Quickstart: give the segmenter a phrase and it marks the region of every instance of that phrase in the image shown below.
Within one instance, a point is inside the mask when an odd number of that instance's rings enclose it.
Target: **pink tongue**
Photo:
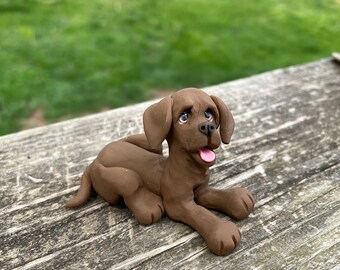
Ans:
[[[214,151],[211,150],[207,148],[203,148],[199,150],[199,154],[202,160],[209,163],[215,160],[216,156],[214,152]]]

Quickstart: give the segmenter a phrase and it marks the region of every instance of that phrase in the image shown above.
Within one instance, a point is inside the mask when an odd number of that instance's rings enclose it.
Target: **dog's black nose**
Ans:
[[[209,122],[206,122],[199,124],[199,126],[198,126],[200,131],[204,134],[208,136],[212,135],[212,134],[216,128],[215,125]]]

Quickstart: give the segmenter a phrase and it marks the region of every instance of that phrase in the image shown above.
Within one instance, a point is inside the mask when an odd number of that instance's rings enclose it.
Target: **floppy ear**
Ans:
[[[157,149],[162,143],[166,138],[170,130],[172,123],[172,100],[171,96],[167,96],[157,103],[152,105],[145,110],[143,117],[143,121],[145,134],[149,144],[152,149]]]
[[[216,105],[219,112],[220,128],[220,132],[221,138],[223,143],[227,144],[230,142],[233,132],[235,124],[234,119],[231,113],[225,104],[220,98],[215,96],[211,96],[212,99]]]

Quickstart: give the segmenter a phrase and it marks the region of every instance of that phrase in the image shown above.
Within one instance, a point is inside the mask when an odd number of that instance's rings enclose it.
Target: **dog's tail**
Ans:
[[[80,206],[86,202],[89,198],[91,195],[92,185],[89,170],[90,165],[89,167],[86,168],[81,178],[81,182],[80,187],[75,196],[67,201],[65,205],[68,208],[74,208]]]

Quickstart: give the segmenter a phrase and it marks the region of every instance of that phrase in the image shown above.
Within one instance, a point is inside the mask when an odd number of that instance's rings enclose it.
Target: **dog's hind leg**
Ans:
[[[91,175],[93,186],[97,193],[110,203],[113,204],[117,203],[120,197],[122,196],[126,205],[131,211],[138,222],[144,225],[148,225],[158,221],[162,216],[164,212],[164,208],[161,197],[151,192],[143,186],[143,182],[138,174],[132,170],[119,167],[105,167],[99,163],[93,166],[91,171]]]

